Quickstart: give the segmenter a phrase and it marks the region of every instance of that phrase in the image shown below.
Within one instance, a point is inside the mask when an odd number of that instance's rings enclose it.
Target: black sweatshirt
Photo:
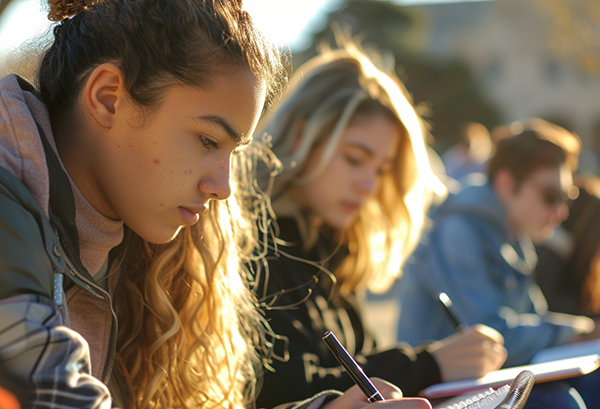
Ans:
[[[337,292],[330,274],[321,270],[319,265],[333,272],[348,252],[344,247],[336,249],[337,244],[325,233],[321,233],[317,243],[310,251],[304,251],[299,243],[299,235],[296,223],[289,219],[278,220],[281,238],[287,242],[286,246],[278,245],[277,251],[271,250],[267,257],[268,277],[263,274],[262,279],[268,279],[266,289],[257,290],[258,297],[266,304],[265,313],[273,331],[282,337],[275,342],[275,355],[286,362],[274,358],[271,364],[275,372],[266,371],[263,386],[257,402],[259,408],[270,408],[287,401],[304,399],[324,390],[333,389],[344,391],[354,384],[321,339],[325,331],[331,330],[354,357],[368,376],[382,378],[400,387],[405,396],[417,396],[420,391],[430,385],[441,382],[439,369],[433,357],[424,347],[415,349],[405,344],[383,351],[378,351],[372,336],[365,331],[354,294],[343,296]]]

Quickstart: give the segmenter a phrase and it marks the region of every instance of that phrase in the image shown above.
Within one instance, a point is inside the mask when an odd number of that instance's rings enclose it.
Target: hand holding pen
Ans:
[[[503,345],[504,341],[502,335],[492,328],[481,324],[476,324],[441,340],[429,345],[428,350],[433,356],[440,369],[442,381],[447,382],[480,377],[501,367],[507,356],[507,352]]]
[[[364,373],[362,369],[350,355],[331,331],[328,331],[324,334],[323,339],[333,354],[350,376],[363,392],[366,395],[369,402],[379,401],[383,401],[384,398],[371,381]]]
[[[350,355],[331,331],[327,331],[323,337],[324,340],[336,358],[349,374],[357,385],[347,391],[340,397],[335,399],[323,409],[357,409],[365,407],[364,397],[360,400],[357,395],[359,388],[362,395],[367,397],[368,403],[375,402],[380,409],[387,407],[395,409],[431,409],[431,405],[427,400],[419,398],[401,398],[402,394],[398,388],[389,383],[379,379],[370,380],[364,373],[362,369]],[[383,394],[375,387],[374,382],[378,383],[384,392],[392,400],[384,400]]]
[[[480,377],[492,371],[500,368],[506,359],[507,351],[503,346],[504,340],[501,334],[493,328],[480,324],[468,327],[461,322],[452,302],[446,293],[438,293],[438,300],[456,329],[456,333],[442,340],[430,345],[429,350],[434,357],[440,369],[443,382]]]
[[[463,324],[449,296],[442,291],[438,296],[438,301],[458,333],[437,342],[429,349],[439,366],[443,382],[480,377],[487,373],[500,368],[506,359],[507,353],[503,345],[504,341],[502,335],[492,328],[479,324],[469,327]]]

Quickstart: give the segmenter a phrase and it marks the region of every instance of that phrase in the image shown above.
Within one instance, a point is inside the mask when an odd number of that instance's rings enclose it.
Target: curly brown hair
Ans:
[[[244,175],[246,184],[252,175],[243,173],[242,156],[232,164],[233,194],[228,200],[211,202],[210,209],[195,226],[185,229],[170,243],[157,245],[148,243],[128,229],[124,244],[127,250],[123,259],[127,273],[119,294],[119,329],[117,346],[116,370],[130,408],[248,407],[252,404],[261,363],[256,349],[265,340],[263,318],[258,314],[249,285],[250,278],[243,274],[242,257],[253,250],[253,223],[241,205],[240,191],[249,194],[241,179]],[[120,67],[131,101],[148,111],[158,108],[167,88],[178,85],[208,87],[216,76],[225,76],[239,69],[248,70],[267,87],[266,105],[280,91],[286,76],[281,52],[276,49],[258,32],[240,0],[50,0],[49,19],[60,22],[54,27],[54,39],[43,55],[37,74],[36,83],[42,98],[48,108],[53,128],[58,127],[75,102],[89,75],[97,65],[109,62]]]
[[[54,27],[54,40],[43,56],[36,75],[36,84],[49,110],[53,125],[59,123],[65,111],[72,106],[88,75],[97,66],[108,61],[117,64],[123,72],[127,90],[134,101],[147,108],[157,107],[166,88],[173,85],[209,86],[216,75],[226,75],[235,68],[250,69],[256,78],[266,84],[266,104],[270,104],[285,82],[284,54],[272,46],[255,27],[249,14],[243,10],[241,0],[63,0],[50,0],[49,19],[61,22]]]

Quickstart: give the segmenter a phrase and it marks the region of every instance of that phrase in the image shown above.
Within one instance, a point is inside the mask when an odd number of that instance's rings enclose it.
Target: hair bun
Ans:
[[[71,17],[81,12],[89,7],[98,4],[103,0],[48,0],[50,10],[48,14],[48,18],[52,21],[61,21],[67,17]]]

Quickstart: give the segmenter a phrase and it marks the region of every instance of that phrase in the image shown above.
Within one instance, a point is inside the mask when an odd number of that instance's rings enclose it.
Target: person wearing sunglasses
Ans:
[[[567,198],[573,183],[572,173],[576,170],[581,144],[578,136],[539,118],[521,123],[519,131],[500,140],[487,168],[487,184],[466,187],[458,193],[451,195],[431,213],[432,223],[405,268],[404,275],[396,287],[401,310],[398,328],[398,339],[416,346],[428,340],[440,340],[457,330],[436,300],[439,293],[444,292],[451,298],[457,314],[464,325],[484,324],[497,330],[503,335],[508,356],[504,366],[510,367],[529,363],[534,354],[544,348],[574,342],[582,333],[594,336],[595,322],[587,317],[549,312],[544,297],[535,282],[533,274],[537,261],[534,243],[545,242],[568,215]]]
[[[594,317],[600,316],[600,223],[595,222],[600,216],[600,177],[590,174],[580,175],[574,178],[574,183],[578,190],[578,196],[567,201],[569,208],[569,216],[559,227],[552,239],[537,248],[539,261],[536,267],[536,280],[547,300],[549,308],[554,311],[571,314],[578,314]]]

